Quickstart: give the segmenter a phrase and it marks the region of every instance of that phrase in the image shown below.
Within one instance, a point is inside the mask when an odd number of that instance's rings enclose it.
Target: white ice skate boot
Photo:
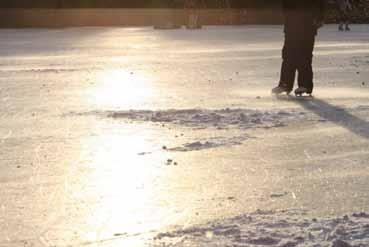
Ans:
[[[309,96],[313,95],[312,94],[312,90],[310,90],[304,87],[300,87],[296,89],[295,92],[294,92],[297,97],[300,97],[305,95],[305,94]]]

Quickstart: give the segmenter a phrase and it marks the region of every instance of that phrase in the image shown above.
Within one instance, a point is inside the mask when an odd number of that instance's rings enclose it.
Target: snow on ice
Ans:
[[[369,217],[365,212],[337,218],[308,219],[303,210],[269,211],[265,211],[259,210],[251,214],[243,215],[228,219],[214,221],[206,224],[177,229],[159,234],[154,238],[155,246],[164,246],[168,245],[173,246],[274,246],[283,247],[306,246],[310,247],[315,246],[346,247],[362,247],[369,246]]]

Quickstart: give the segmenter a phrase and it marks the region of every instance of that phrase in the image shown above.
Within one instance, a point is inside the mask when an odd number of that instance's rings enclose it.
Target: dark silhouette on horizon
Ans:
[[[27,8],[31,7],[58,8],[112,8],[117,8],[121,7],[126,8],[141,8],[160,7],[183,8],[187,0],[137,0],[133,1],[125,0],[31,0],[2,0],[0,3],[0,7],[17,7],[21,8],[23,7]],[[281,0],[276,1],[264,0],[192,0],[198,3],[200,7],[215,8],[219,8],[223,6],[229,6],[233,8],[267,7],[274,7],[280,5]]]
[[[350,24],[350,13],[353,9],[353,1],[351,0],[336,0],[339,16],[338,14],[339,20],[339,28],[338,26],[339,31],[350,31],[349,22]]]

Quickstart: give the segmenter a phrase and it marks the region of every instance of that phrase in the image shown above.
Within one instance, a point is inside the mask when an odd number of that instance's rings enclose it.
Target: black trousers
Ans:
[[[345,11],[339,10],[339,19],[340,23],[348,23],[350,18],[349,19],[349,15],[348,11]]]
[[[292,91],[296,75],[296,72],[298,72],[298,86],[307,88],[310,91],[312,91],[314,86],[313,83],[313,74],[312,63],[316,32],[315,31],[307,32],[298,32],[286,31],[285,36],[284,46],[282,52],[282,57],[283,59],[281,71],[280,86],[285,86],[288,90]]]

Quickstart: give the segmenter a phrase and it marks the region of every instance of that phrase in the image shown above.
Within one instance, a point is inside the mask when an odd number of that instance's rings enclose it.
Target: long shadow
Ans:
[[[308,110],[316,114],[322,118],[329,121],[341,126],[346,129],[364,138],[369,139],[369,122],[366,121],[350,113],[346,110],[340,107],[332,105],[322,100],[316,98],[312,100],[298,100],[297,103],[307,110]]]

